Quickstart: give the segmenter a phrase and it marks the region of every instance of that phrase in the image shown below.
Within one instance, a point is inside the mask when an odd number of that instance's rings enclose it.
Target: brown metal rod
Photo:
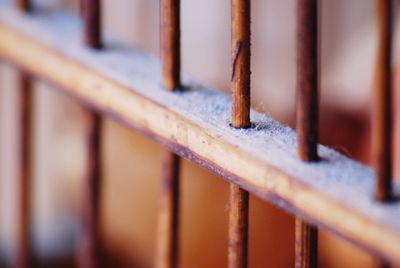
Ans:
[[[91,48],[102,48],[101,33],[101,0],[81,0],[80,7],[80,11],[83,15],[84,25],[83,24],[84,32],[84,41],[87,46]]]
[[[232,71],[231,83],[232,97],[232,126],[236,128],[246,128],[250,127],[250,77],[251,73],[250,68],[250,58],[251,54],[250,47],[250,40],[251,36],[250,27],[250,0],[231,0],[231,35]]]
[[[378,40],[377,49],[375,71],[375,77],[373,109],[372,132],[372,162],[376,172],[376,177],[375,198],[380,201],[390,201],[392,198],[392,111],[392,77],[391,73],[392,55],[392,36],[393,4],[391,0],[376,0],[377,42]],[[374,267],[390,267],[390,264],[385,260],[379,259],[375,259]]]
[[[101,189],[101,120],[102,122],[101,116],[95,113],[90,113],[89,115],[87,136],[88,152],[89,158],[86,177],[83,190],[82,207],[82,226],[79,262],[79,267],[90,268],[99,267],[100,261],[100,247],[101,243],[100,234],[100,211]]]
[[[392,47],[392,9],[390,0],[376,0],[378,43],[376,61],[373,112],[372,147],[372,160],[376,173],[376,180],[375,199],[382,201],[389,201],[392,197],[392,161],[391,157],[392,149],[392,139],[391,135],[392,125],[392,84],[391,69]]]
[[[179,262],[179,189],[180,157],[170,152],[165,152],[163,156],[162,176],[161,181],[162,189],[160,201],[158,236],[156,258],[156,262],[155,266],[159,268],[170,268],[177,267]],[[162,82],[163,86],[166,90],[175,91],[181,89],[180,72],[181,65],[180,58],[180,0],[160,0],[160,28],[162,76]]]
[[[15,0],[15,4],[17,9],[24,12],[30,12],[32,9],[32,2],[29,0]]]
[[[250,52],[251,31],[250,27],[251,23],[251,0],[231,0],[231,42],[232,64],[231,89],[232,93],[232,106],[231,125],[235,128],[247,128],[251,126],[250,117],[250,64],[251,50]],[[248,227],[249,193],[235,184],[230,184],[229,217],[228,258],[228,267],[233,268],[242,268],[247,267],[248,251]]]
[[[26,268],[32,266],[32,251],[30,227],[31,221],[31,192],[32,188],[31,183],[32,168],[31,153],[31,143],[30,141],[32,124],[31,126],[32,102],[32,82],[30,77],[25,73],[19,70],[17,80],[19,92],[20,121],[20,136],[19,143],[21,147],[19,164],[20,176],[19,184],[17,188],[19,191],[19,203],[17,227],[18,236],[15,260],[12,267],[19,268]],[[31,11],[32,7],[31,1],[27,0],[17,0],[14,2],[17,9],[26,13]]]
[[[318,45],[318,0],[297,0],[297,79],[296,102],[296,126],[298,145],[298,154],[300,159],[306,161],[318,161],[317,147],[318,143]],[[318,232],[316,228],[296,218],[295,239],[295,268],[317,267]]]
[[[159,217],[156,263],[156,267],[161,268],[178,267],[179,234],[179,195],[180,197],[179,188],[180,157],[170,152],[166,151],[163,155],[162,176]]]
[[[300,219],[296,217],[295,224],[295,253],[296,257],[295,262],[295,268],[317,267],[317,251],[318,229],[304,222]]]
[[[19,164],[20,176],[19,184],[17,189],[19,190],[19,207],[18,212],[19,216],[17,229],[18,235],[15,260],[13,267],[18,268],[24,268],[31,267],[32,263],[32,254],[30,229],[31,219],[31,193],[32,189],[31,180],[32,171],[31,150],[31,144],[30,140],[31,136],[32,122],[31,118],[32,110],[32,89],[31,78],[24,72],[20,71],[18,74],[18,79],[20,118],[19,142],[21,147]]]
[[[101,255],[100,219],[101,189],[102,180],[101,171],[101,145],[102,119],[100,115],[93,111],[89,111],[87,138],[88,161],[87,172],[83,193],[82,204],[82,228],[79,261],[79,266],[86,268],[94,268],[99,267]],[[84,28],[84,41],[86,46],[90,48],[97,49],[102,48],[101,31],[101,9],[100,0],[81,0],[81,13],[83,16]]]
[[[373,263],[372,267],[375,268],[390,268],[391,266],[391,264],[387,261],[380,258],[375,258],[373,259]]]
[[[180,67],[181,69],[180,54],[180,0],[160,0],[160,22],[161,32],[160,30],[161,38],[161,51],[162,73],[162,83],[165,88],[169,90],[175,90],[181,87],[180,78]]]
[[[298,153],[300,158],[305,161],[314,161],[318,160],[317,148],[318,140],[318,62],[318,0],[297,0],[297,75],[296,108],[296,127],[298,143]]]
[[[249,193],[238,186],[231,183],[230,186],[229,214],[229,228],[228,261],[228,268],[239,268],[247,267],[248,259],[248,224],[249,202]]]

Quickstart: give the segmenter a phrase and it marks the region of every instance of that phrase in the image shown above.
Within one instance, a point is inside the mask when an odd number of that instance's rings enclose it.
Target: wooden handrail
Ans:
[[[224,94],[203,86],[188,78],[183,80],[188,89],[184,92],[167,92],[161,86],[161,73],[159,61],[154,57],[136,49],[114,41],[106,41],[106,50],[100,53],[86,48],[81,44],[80,24],[78,18],[68,13],[44,11],[37,11],[41,16],[22,16],[0,1],[0,57],[37,77],[53,84],[62,91],[105,115],[109,116],[154,140],[176,153],[216,173],[227,180],[293,214],[322,229],[330,231],[379,256],[400,264],[400,202],[382,204],[374,201],[374,173],[372,169],[355,162],[324,146],[318,146],[320,163],[304,163],[296,158],[296,136],[293,130],[262,114],[251,111],[254,128],[237,130],[229,126],[230,110],[230,98]],[[394,182],[395,195],[399,193],[400,185]]]

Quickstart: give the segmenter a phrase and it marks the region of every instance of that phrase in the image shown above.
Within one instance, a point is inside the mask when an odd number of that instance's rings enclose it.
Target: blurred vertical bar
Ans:
[[[170,268],[178,266],[179,240],[179,179],[180,157],[170,152],[165,152],[163,156],[162,175],[159,217],[158,236],[156,258],[156,268]],[[162,83],[164,88],[171,91],[175,91],[181,89],[180,72],[180,7],[180,0],[160,0],[160,23],[161,45]]]
[[[161,51],[162,73],[162,83],[165,89],[173,91],[177,90],[181,87],[180,74],[181,65],[180,38],[180,0],[160,0],[160,19],[161,27],[160,31],[161,37]]]
[[[82,226],[81,233],[79,267],[86,268],[94,268],[100,266],[100,247],[101,243],[100,234],[100,217],[101,183],[101,117],[94,113],[89,114],[87,138],[89,161],[88,162],[87,172],[84,184],[82,200]]]
[[[304,222],[300,219],[296,217],[295,224],[295,268],[317,267],[318,257],[318,229]]]
[[[161,268],[170,268],[178,266],[179,233],[179,186],[180,158],[175,154],[165,151],[163,157],[161,191],[160,202],[159,219],[157,248],[156,259],[156,267]]]
[[[30,12],[32,9],[32,4],[31,0],[15,0],[15,4],[17,8],[18,9],[23,12]]]
[[[375,80],[373,101],[372,136],[372,162],[376,172],[376,176],[375,199],[383,202],[392,200],[392,111],[392,72],[391,68],[392,62],[392,44],[393,4],[391,0],[376,0],[377,44],[375,72]],[[375,267],[385,268],[391,265],[386,261],[379,258],[375,260]]]
[[[21,149],[20,154],[19,166],[20,168],[20,178],[18,187],[19,193],[19,207],[18,211],[19,217],[17,223],[18,238],[17,242],[15,260],[13,267],[18,268],[24,268],[31,267],[32,263],[32,254],[30,229],[31,219],[31,195],[32,187],[31,183],[32,169],[31,135],[32,125],[31,114],[32,116],[32,79],[25,73],[19,70],[18,77],[18,81],[20,116],[19,122],[20,126],[19,140]]]
[[[88,160],[87,172],[85,180],[82,201],[82,221],[81,240],[79,262],[79,266],[85,268],[91,268],[100,267],[101,262],[100,245],[101,247],[100,227],[101,184],[102,182],[101,171],[101,140],[102,120],[100,115],[93,111],[89,111],[88,118],[87,140]],[[84,40],[85,45],[90,48],[97,49],[102,48],[101,32],[101,0],[81,0],[80,7],[81,16],[83,16]]]
[[[376,0],[377,30],[377,48],[375,72],[375,77],[373,113],[372,148],[372,160],[376,173],[376,181],[375,198],[380,201],[389,201],[392,197],[392,161],[391,157],[392,151],[392,138],[391,134],[392,124],[392,84],[391,69],[392,47],[392,11],[391,0]]]
[[[231,125],[235,128],[248,128],[251,126],[250,117],[250,79],[251,74],[250,65],[251,52],[250,48],[251,44],[251,0],[231,0],[231,46],[232,74],[231,78],[232,106]],[[233,268],[242,268],[247,267],[248,259],[248,227],[249,193],[234,184],[230,184],[229,214],[228,261],[228,267]]]
[[[243,268],[247,267],[248,261],[248,224],[249,202],[249,193],[238,186],[231,183],[230,186],[229,214],[229,220],[228,263],[228,268]]]
[[[297,79],[296,102],[296,126],[298,145],[298,154],[300,159],[306,161],[318,161],[317,144],[318,146],[318,86],[319,75],[318,68],[318,0],[297,0]],[[318,253],[318,232],[316,228],[296,218],[295,229],[295,268],[317,267]]]
[[[18,239],[17,241],[15,258],[13,263],[13,267],[18,268],[26,268],[32,266],[32,253],[30,228],[31,220],[31,179],[32,173],[31,136],[31,131],[32,127],[31,123],[32,103],[32,81],[29,75],[18,69],[17,87],[18,87],[20,111],[19,128],[20,157],[19,164],[20,176],[18,188],[19,201],[17,234]],[[16,0],[15,5],[18,10],[22,12],[27,13],[32,10],[32,3],[28,0]]]
[[[86,46],[97,49],[102,47],[101,30],[101,0],[81,0],[80,9],[81,14],[83,14],[83,18],[84,22],[83,26],[84,30],[84,42]]]

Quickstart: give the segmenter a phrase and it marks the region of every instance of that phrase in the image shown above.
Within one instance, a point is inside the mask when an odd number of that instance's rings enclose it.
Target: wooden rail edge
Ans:
[[[375,255],[400,264],[400,203],[396,201],[385,204],[379,204],[373,200],[374,173],[371,169],[343,156],[329,148],[319,145],[319,154],[323,160],[319,163],[305,163],[296,159],[296,138],[293,130],[264,115],[252,111],[251,119],[254,126],[249,129],[236,130],[229,126],[230,110],[230,97],[187,78],[183,79],[186,89],[176,93],[166,91],[161,88],[160,64],[157,58],[138,49],[107,39],[105,52],[92,51],[81,45],[81,26],[78,18],[71,14],[53,10],[37,10],[31,15],[25,16],[14,11],[4,0],[0,0],[0,58],[25,70],[37,77],[53,84],[64,93],[143,134],[182,156],[234,183],[263,199],[307,221],[348,240]],[[400,185],[396,183],[396,194],[400,189]]]

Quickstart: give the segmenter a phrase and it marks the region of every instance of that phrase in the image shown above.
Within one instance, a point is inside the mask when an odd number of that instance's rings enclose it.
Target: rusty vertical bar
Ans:
[[[296,218],[295,223],[295,268],[306,268],[317,267],[317,262],[318,256],[317,257],[318,250],[317,252],[318,229],[304,222],[300,219]]]
[[[89,158],[86,177],[83,190],[82,207],[82,222],[79,267],[88,268],[92,268],[99,267],[100,249],[100,217],[101,183],[101,119],[100,115],[93,113],[89,114],[87,138],[88,147],[87,147]]]
[[[317,149],[318,139],[318,0],[297,0],[297,70],[296,123],[296,127],[298,143],[298,154],[301,159],[305,161],[318,161]]]
[[[298,145],[298,154],[300,159],[306,161],[318,161],[317,144],[318,146],[318,82],[319,78],[318,67],[318,0],[297,0],[297,79],[296,102],[296,126]],[[317,267],[318,232],[316,228],[296,218],[295,229],[295,268]]]
[[[392,77],[391,73],[392,57],[392,36],[393,4],[391,0],[375,0],[376,10],[377,36],[377,46],[375,68],[375,79],[373,105],[372,128],[372,161],[376,174],[375,199],[383,202],[392,200],[392,107]],[[390,267],[390,264],[385,260],[377,258],[374,263],[374,267]]]
[[[378,44],[377,48],[375,72],[375,79],[373,109],[372,151],[372,160],[376,173],[376,179],[375,198],[380,201],[389,201],[392,197],[392,162],[391,164],[392,142],[391,132],[392,126],[392,84],[391,69],[392,47],[392,13],[391,0],[376,0],[376,5]]]
[[[176,90],[180,88],[181,84],[180,77],[181,57],[180,52],[180,0],[160,0],[160,19],[161,27],[160,32],[161,36],[160,40],[161,44],[162,79],[162,85],[168,90]]]
[[[161,189],[158,234],[156,258],[155,266],[159,268],[170,268],[178,266],[179,240],[179,194],[180,185],[179,181],[180,165],[180,158],[176,155],[170,152],[165,152],[163,156],[162,174],[161,181]],[[160,0],[160,42],[162,73],[162,82],[163,86],[166,90],[175,91],[181,89],[180,72],[181,65],[180,44],[180,0]]]
[[[231,35],[232,71],[231,83],[232,97],[232,126],[236,128],[246,128],[250,127],[250,58],[251,54],[250,47],[251,32],[250,25],[251,24],[250,17],[251,17],[250,10],[250,0],[231,0]]]
[[[250,65],[251,52],[250,48],[251,44],[251,0],[231,0],[231,40],[232,74],[231,78],[232,106],[231,125],[235,128],[247,128],[251,126],[250,117],[250,78],[251,74]],[[228,267],[233,268],[242,268],[247,267],[248,249],[248,221],[249,199],[249,193],[235,184],[230,184],[229,214],[228,257]]]
[[[20,113],[19,124],[20,122],[19,131],[20,157],[18,165],[20,172],[19,184],[17,187],[18,191],[19,201],[17,228],[17,240],[15,260],[14,259],[13,267],[18,268],[26,268],[32,266],[32,251],[30,227],[31,221],[31,193],[32,189],[31,182],[32,171],[31,150],[31,141],[30,143],[32,124],[31,120],[32,108],[32,81],[28,74],[18,69],[17,85],[19,97],[19,103]],[[14,3],[17,9],[22,12],[27,13],[32,10],[32,3],[28,0],[16,0]]]
[[[15,0],[15,5],[18,10],[25,12],[30,12],[32,9],[32,2],[29,0]]]
[[[391,266],[391,264],[385,260],[379,258],[375,258],[373,259],[373,263],[372,267],[375,268],[390,268]]]
[[[179,237],[178,232],[179,228],[179,180],[180,160],[179,156],[169,152],[164,152],[162,169],[160,206],[157,248],[156,263],[156,267],[161,268],[169,268],[178,266],[178,259]]]
[[[101,171],[101,146],[102,120],[100,115],[93,111],[90,111],[88,117],[87,139],[88,161],[87,172],[83,188],[82,208],[82,219],[81,240],[79,260],[79,266],[85,268],[92,268],[99,267],[101,254],[100,253],[101,238],[100,237],[100,218],[101,184],[102,180]],[[101,0],[81,0],[80,6],[83,19],[84,44],[89,48],[98,49],[102,47],[101,32]]]
[[[32,189],[31,182],[32,171],[31,150],[31,144],[30,140],[31,136],[32,122],[31,118],[32,112],[32,89],[31,78],[26,73],[19,71],[17,80],[19,92],[19,97],[20,117],[19,121],[20,125],[19,133],[20,153],[19,167],[20,173],[20,178],[18,187],[19,193],[19,203],[17,227],[18,236],[15,260],[12,267],[19,268],[26,268],[31,266],[32,262],[31,233],[30,235],[31,213],[31,193]]]
[[[101,39],[101,0],[81,0],[80,11],[83,15],[84,23],[83,27],[84,29],[84,42],[88,47],[93,48],[101,48],[102,44]]]
[[[230,184],[229,216],[229,221],[228,264],[228,268],[242,268],[247,267],[248,259],[248,224],[249,202],[249,193],[238,186],[234,184]]]

